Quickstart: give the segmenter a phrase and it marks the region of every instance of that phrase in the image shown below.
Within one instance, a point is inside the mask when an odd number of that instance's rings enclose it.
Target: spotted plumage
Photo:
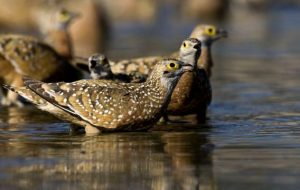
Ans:
[[[211,77],[212,73],[213,62],[211,54],[211,47],[214,42],[221,38],[227,37],[227,32],[214,26],[210,25],[197,25],[191,34],[190,37],[198,39],[201,43],[201,53],[200,57],[196,58],[194,64],[197,69],[192,73],[186,73],[182,76],[177,85],[174,91],[169,105],[166,113],[168,113],[164,115],[165,120],[168,120],[167,115],[174,115],[181,116],[191,114],[197,114],[197,121],[200,123],[204,123],[206,120],[206,114],[208,105],[212,102],[212,91],[209,78]],[[151,68],[160,57],[148,57],[146,58],[142,58],[124,61],[116,62],[109,62],[112,66],[112,70],[116,70],[119,72],[130,72],[132,68],[144,74],[148,74],[143,71],[151,71]],[[172,54],[172,57],[178,57],[183,61],[180,51]],[[123,62],[128,63],[123,66]]]
[[[167,122],[168,118],[167,115],[178,115],[197,114],[198,121],[202,123],[205,122],[207,108],[211,101],[212,97],[212,92],[210,82],[207,74],[204,68],[197,68],[197,62],[201,53],[201,42],[194,38],[188,38],[182,42],[179,52],[178,56],[180,60],[191,65],[195,66],[195,70],[192,72],[184,73],[177,85],[172,95],[172,97],[166,113],[164,114],[164,118]],[[105,76],[113,75],[110,69],[106,70],[102,69],[100,70],[105,73],[96,72],[100,75]],[[104,56],[101,56],[105,62],[107,66],[106,68],[110,68],[106,57],[104,60]],[[109,80],[114,80],[114,77],[108,77]]]
[[[219,39],[227,36],[227,32],[214,26],[210,25],[197,25],[193,31],[190,36],[197,39],[201,42],[201,54],[199,58],[193,63],[199,68],[192,73],[194,74],[187,73],[181,78],[172,96],[172,98],[168,108],[167,114],[174,115],[179,115],[196,114],[198,122],[203,123],[206,119],[206,110],[212,99],[212,91],[209,79],[211,76],[211,71],[213,64],[211,53],[211,45]],[[147,75],[151,70],[158,60],[163,58],[160,56],[155,56],[151,57],[141,58],[136,59],[117,61],[119,62],[109,61],[113,73],[127,73],[136,72]],[[182,60],[179,52],[172,53],[172,57],[176,57]],[[166,114],[163,118],[167,119]]]
[[[50,112],[60,118],[81,126],[85,128],[86,132],[91,133],[102,131],[136,131],[148,129],[161,117],[169,102],[172,93],[179,79],[183,73],[194,70],[193,66],[173,59],[164,59],[157,64],[145,83],[118,83],[113,81],[103,80],[82,80],[70,83],[58,82],[60,83],[45,83],[25,77],[24,82],[26,87],[17,88],[5,86],[37,105],[41,109]]]
[[[8,84],[15,86],[23,86],[22,75],[29,76],[38,80],[49,81],[73,81],[79,78],[80,76],[78,72],[63,55],[61,55],[50,46],[43,42],[33,37],[21,35],[0,35],[0,79],[3,83]],[[11,105],[13,104],[22,106],[21,102],[17,100],[17,94],[9,92],[3,95],[1,101],[2,105]],[[62,25],[64,26],[61,30],[65,31],[65,27],[68,25]],[[67,22],[62,20],[61,20],[61,22]],[[54,29],[57,31],[57,28]]]

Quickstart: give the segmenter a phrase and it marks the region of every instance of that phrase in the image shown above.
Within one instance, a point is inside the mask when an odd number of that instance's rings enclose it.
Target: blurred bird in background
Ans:
[[[76,19],[76,14],[62,9],[55,13],[52,25],[52,27],[47,30],[45,42],[33,37],[24,35],[16,35],[4,34],[0,36],[0,78],[3,83],[18,86],[23,86],[22,77],[23,75],[30,76],[36,79],[46,81],[73,81],[80,78],[79,72],[71,64],[68,59],[70,59],[72,54],[72,46],[67,29],[74,19]],[[1,104],[4,105],[16,105],[21,106],[22,104],[17,98],[16,94],[12,94],[11,92],[2,95]],[[47,42],[52,43],[51,45],[46,43]]]

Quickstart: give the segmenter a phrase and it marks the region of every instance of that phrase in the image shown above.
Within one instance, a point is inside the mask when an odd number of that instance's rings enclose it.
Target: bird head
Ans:
[[[55,20],[59,28],[66,29],[73,21],[79,17],[80,17],[80,14],[78,13],[72,12],[66,9],[62,8],[58,10],[55,15]]]
[[[113,73],[112,73],[108,58],[105,55],[101,54],[95,54],[91,56],[90,56],[88,60],[88,65],[92,78],[97,79],[107,79],[112,76]]]
[[[155,66],[148,79],[149,80],[155,80],[160,79],[161,84],[165,87],[175,87],[177,83],[177,82],[183,73],[190,71],[193,71],[194,67],[193,65],[185,63],[181,61],[174,59],[162,59],[162,60],[158,62]]]
[[[202,42],[203,44],[207,44],[209,45],[213,43],[215,41],[222,38],[226,38],[228,36],[227,31],[216,27],[217,26],[211,25],[203,25],[203,24],[195,27],[190,36],[192,38],[196,38]]]
[[[179,56],[181,61],[194,65],[198,59],[201,53],[201,43],[198,39],[194,38],[189,38],[185,40],[184,40],[181,45],[179,52]]]

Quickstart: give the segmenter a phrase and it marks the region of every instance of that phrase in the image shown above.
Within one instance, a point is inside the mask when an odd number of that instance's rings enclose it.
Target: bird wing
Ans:
[[[24,84],[33,91],[41,97],[50,103],[61,109],[86,121],[95,126],[103,126],[106,122],[108,126],[114,119],[118,117],[124,107],[119,107],[124,103],[129,102],[129,97],[130,91],[121,84],[114,83],[109,81],[91,80],[83,80],[70,83],[58,82],[60,83],[45,83],[35,80],[28,78],[24,78]]]
[[[37,79],[41,80],[47,78],[60,67],[59,62],[60,64],[60,58],[58,54],[49,46],[41,42],[34,38],[29,37],[19,36],[10,35],[10,36],[1,37],[0,40],[1,47],[0,52],[6,60],[8,60],[19,74],[30,76]]]

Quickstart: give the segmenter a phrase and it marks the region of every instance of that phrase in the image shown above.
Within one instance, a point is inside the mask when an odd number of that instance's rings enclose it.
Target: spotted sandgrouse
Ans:
[[[15,86],[23,86],[22,75],[26,75],[39,80],[51,82],[64,80],[65,81],[73,81],[79,78],[79,73],[70,63],[67,59],[58,53],[51,47],[45,43],[33,37],[21,35],[0,35],[0,79],[3,83]],[[6,97],[2,97],[1,103],[4,105],[22,105],[22,103],[17,100],[17,95],[11,92],[7,92]],[[56,21],[61,24],[63,32],[64,33],[67,26],[72,16],[68,17],[66,12],[58,12],[61,18]],[[53,41],[54,45],[58,43],[57,38]],[[49,38],[56,36],[53,32]],[[53,26],[58,34],[59,32],[55,26]],[[68,44],[63,47],[67,47],[70,45]],[[67,17],[69,18],[62,18]]]
[[[201,53],[200,58],[196,58],[195,66],[197,63],[197,71],[194,72],[194,75],[187,73],[183,76],[179,82],[178,87],[174,91],[167,113],[173,115],[178,115],[197,114],[197,121],[201,123],[205,122],[206,118],[206,110],[212,99],[212,91],[209,79],[211,76],[211,70],[213,63],[211,53],[211,45],[220,38],[227,37],[227,32],[212,25],[198,25],[193,31],[190,36],[196,38],[201,41]],[[157,56],[152,57],[140,58],[128,60],[124,60],[117,62],[109,61],[113,73],[129,73],[136,72],[144,74],[148,74],[157,61],[163,57]],[[172,57],[180,57],[180,51],[172,54]],[[167,119],[166,114],[163,118]]]
[[[167,114],[176,115],[197,114],[198,121],[202,123],[205,122],[207,108],[211,101],[212,92],[210,82],[204,68],[197,68],[196,65],[200,55],[201,51],[201,42],[194,38],[189,38],[184,40],[180,48],[179,53],[179,59],[184,62],[195,66],[195,70],[192,72],[184,73],[177,85],[172,95],[172,97],[166,113],[164,115],[164,119],[168,120]],[[107,58],[104,56],[100,56],[100,58],[105,63],[105,67],[98,70],[91,70],[91,75],[98,76],[103,79],[116,80],[116,74],[113,74],[110,68]],[[95,56],[95,61],[99,59]],[[94,59],[90,59],[90,62]]]
[[[37,107],[53,114],[60,118],[83,127],[87,133],[97,133],[101,131],[136,131],[145,130],[151,127],[161,117],[169,102],[172,92],[181,76],[185,72],[194,70],[193,66],[174,59],[165,59],[157,63],[146,82],[142,83],[118,83],[113,81],[103,80],[82,80],[70,83],[58,82],[60,83],[44,83],[39,81],[26,78],[24,80],[26,87],[5,87],[16,92],[28,100],[37,105]]]

